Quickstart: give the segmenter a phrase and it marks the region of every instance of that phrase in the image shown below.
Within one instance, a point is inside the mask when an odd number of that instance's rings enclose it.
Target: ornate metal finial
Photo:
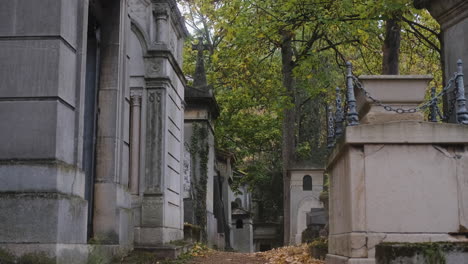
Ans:
[[[356,107],[356,101],[354,93],[354,87],[352,70],[352,66],[351,62],[347,62],[346,64],[347,68],[347,105],[348,109],[347,116],[347,121],[349,126],[354,126],[359,125],[358,112],[357,114]]]
[[[342,104],[342,99],[339,87],[336,87],[336,97],[335,102],[336,106],[335,117],[335,136],[336,138],[340,137],[343,133],[343,129],[344,115]]]
[[[457,122],[463,124],[468,124],[468,112],[466,106],[466,102],[464,85],[463,74],[463,64],[461,59],[460,58],[457,62],[457,77],[456,81],[458,94],[457,99]]]
[[[438,108],[437,104],[436,91],[436,87],[432,87],[431,90],[431,102],[429,116],[428,118],[430,122],[437,122],[437,111],[438,113],[437,106]]]
[[[327,123],[328,127],[327,134],[327,147],[330,149],[334,147],[335,143],[335,137],[334,120],[332,108],[333,107],[329,106],[327,108]]]
[[[193,87],[198,89],[209,90],[206,77],[206,73],[204,63],[204,51],[209,50],[209,45],[203,44],[203,38],[201,37],[199,38],[198,39],[198,44],[194,45],[192,45],[192,49],[198,51],[196,64]]]

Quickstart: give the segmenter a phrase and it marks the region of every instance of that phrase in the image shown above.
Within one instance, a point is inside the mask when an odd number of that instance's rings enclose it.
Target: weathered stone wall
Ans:
[[[85,176],[82,170],[82,132],[83,98],[81,93],[84,85],[84,75],[82,68],[85,62],[85,36],[88,5],[86,1],[53,0],[43,1],[23,1],[13,0],[2,3],[0,25],[0,183],[0,248],[12,250],[21,244],[24,250],[14,253],[23,254],[38,250],[38,245],[45,245],[40,248],[49,255],[63,256],[65,251],[81,252],[79,244],[86,243],[88,202],[84,199]]]
[[[2,3],[0,23],[0,69],[0,109],[1,139],[0,166],[0,246],[18,255],[38,251],[45,253],[59,263],[80,263],[95,252],[87,244],[89,239],[108,248],[107,252],[132,248],[135,240],[137,245],[159,245],[183,238],[182,186],[181,165],[183,149],[183,108],[185,81],[181,68],[183,43],[187,33],[175,1],[171,0],[87,1],[60,0],[26,1],[13,0]],[[94,129],[86,130],[89,123],[97,125]],[[96,89],[87,89],[94,84]]]

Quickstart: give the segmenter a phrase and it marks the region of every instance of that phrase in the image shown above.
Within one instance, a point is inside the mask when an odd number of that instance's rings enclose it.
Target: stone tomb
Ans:
[[[291,179],[290,184],[291,201],[290,210],[291,208],[290,217],[291,217],[290,224],[290,240],[289,244],[296,245],[301,244],[302,238],[302,233],[307,227],[307,215],[311,210],[313,208],[323,208],[323,205],[320,201],[319,196],[323,189],[323,174],[324,170],[316,167],[296,165],[288,171]]]
[[[382,108],[366,100],[358,100],[362,97],[357,90],[358,106],[361,124],[356,126],[348,127],[331,154],[326,169],[330,176],[330,203],[329,222],[330,226],[328,264],[362,263],[375,264],[375,247],[382,242],[411,242],[464,241],[466,237],[459,234],[468,230],[468,127],[456,124],[435,123],[423,122],[421,113],[402,118],[402,114],[384,112]],[[408,105],[408,98],[412,98],[409,105],[418,105],[423,99],[424,91],[416,87],[424,87],[429,80],[426,76],[384,76],[370,77],[363,78],[364,87],[383,98],[378,98],[395,105]],[[404,89],[405,85],[417,88]],[[394,89],[399,89],[394,93],[388,93]],[[418,91],[423,95],[412,94]],[[387,95],[394,98],[388,99]]]

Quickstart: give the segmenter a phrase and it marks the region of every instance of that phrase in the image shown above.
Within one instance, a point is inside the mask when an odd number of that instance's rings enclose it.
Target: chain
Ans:
[[[379,100],[375,98],[365,89],[363,85],[356,76],[353,76],[353,79],[356,86],[364,92],[365,96],[371,100],[375,104],[382,107],[387,111],[395,112],[399,114],[410,113],[414,113],[418,111],[423,110],[429,107],[434,104],[436,104],[440,97],[444,96],[452,86],[458,75],[456,72],[453,77],[448,81],[447,86],[444,87],[441,92],[438,93],[435,97],[420,105],[414,108],[409,108],[407,109],[399,107],[393,107],[389,105],[383,103]],[[456,102],[453,102],[453,106],[454,104]]]

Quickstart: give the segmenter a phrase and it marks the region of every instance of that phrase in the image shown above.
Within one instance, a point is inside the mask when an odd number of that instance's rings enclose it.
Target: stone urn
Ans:
[[[385,123],[391,121],[398,121],[407,120],[420,121],[424,120],[424,114],[421,110],[411,113],[399,113],[387,110],[382,106],[379,103],[389,106],[395,109],[408,109],[415,108],[424,101],[429,82],[434,78],[430,75],[360,75],[359,79],[364,89],[375,99],[380,101],[376,102],[367,96],[363,90],[356,87],[355,90],[357,105],[357,109],[361,124],[378,123]]]

